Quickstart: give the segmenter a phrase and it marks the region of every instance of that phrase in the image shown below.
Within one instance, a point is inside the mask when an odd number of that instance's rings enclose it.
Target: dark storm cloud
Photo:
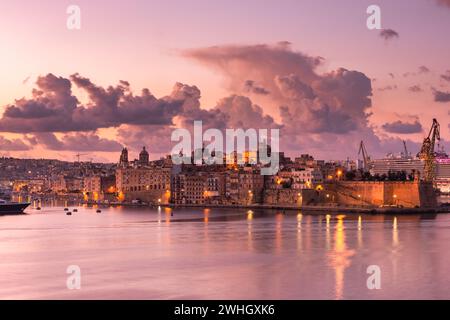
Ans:
[[[418,133],[422,132],[422,127],[421,123],[417,120],[411,123],[409,122],[404,122],[399,120],[397,121],[383,124],[382,127],[386,132],[398,134],[409,134]]]
[[[41,145],[50,150],[69,151],[87,151],[110,152],[116,152],[121,150],[122,146],[121,144],[115,141],[102,138],[94,133],[82,133],[78,132],[64,135],[60,140],[52,133],[37,133],[27,139],[35,144]]]
[[[99,128],[115,127],[124,124],[171,124],[173,116],[181,112],[183,101],[179,101],[170,96],[160,99],[155,98],[147,89],[143,89],[140,95],[134,95],[130,90],[128,82],[120,81],[119,85],[105,88],[95,85],[88,79],[75,74],[68,79],[50,74],[38,78],[36,83],[37,87],[32,93],[32,98],[16,100],[14,104],[6,106],[4,113],[0,121],[0,131],[21,133],[34,132],[55,132],[88,131],[95,130]],[[86,105],[82,105],[72,93],[72,83],[88,93],[89,101]]]
[[[446,102],[450,102],[450,92],[445,92],[434,89],[433,88],[434,101],[439,102],[445,103]]]
[[[392,29],[384,29],[379,32],[380,37],[381,37],[386,40],[390,40],[395,38],[399,38],[399,33]]]

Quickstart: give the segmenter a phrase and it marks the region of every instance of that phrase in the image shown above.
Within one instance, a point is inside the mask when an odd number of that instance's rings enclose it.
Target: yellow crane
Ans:
[[[420,159],[424,160],[424,181],[433,182],[435,177],[435,160],[436,156],[435,149],[436,140],[440,141],[440,126],[437,120],[433,118],[433,122],[430,130],[428,136],[424,139],[421,150],[418,155]]]

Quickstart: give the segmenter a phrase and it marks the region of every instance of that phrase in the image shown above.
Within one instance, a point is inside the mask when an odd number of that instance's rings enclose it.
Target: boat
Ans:
[[[1,199],[0,200],[0,215],[13,214],[23,214],[25,209],[30,205],[30,203],[20,202],[11,202]]]

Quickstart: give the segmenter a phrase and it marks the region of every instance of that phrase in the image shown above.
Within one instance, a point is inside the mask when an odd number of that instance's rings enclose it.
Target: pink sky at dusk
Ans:
[[[362,0],[246,1],[138,1],[19,1],[0,2],[0,115],[18,99],[26,98],[30,106],[37,79],[51,73],[72,82],[72,92],[87,109],[93,107],[88,90],[118,86],[120,80],[128,82],[133,95],[140,96],[142,88],[148,88],[151,94],[173,108],[174,101],[183,94],[183,109],[173,116],[194,120],[200,109],[220,111],[227,119],[227,125],[236,124],[233,113],[245,108],[257,113],[256,105],[277,124],[283,125],[281,138],[291,141],[284,146],[289,154],[312,153],[324,158],[356,158],[359,140],[366,139],[370,153],[380,155],[401,150],[401,140],[407,140],[414,152],[429,128],[433,117],[439,120],[445,147],[449,152],[450,128],[450,43],[448,39],[450,28],[450,2],[434,0],[394,0],[375,1],[381,8],[382,28],[396,30],[400,37],[384,40],[379,31],[366,28],[367,7],[375,2]],[[142,143],[146,144],[153,158],[165,153],[158,138],[171,133],[167,125],[148,119],[146,123],[130,120],[123,122],[102,118],[98,126],[93,125],[80,129],[77,122],[68,125],[68,133],[58,129],[46,131],[22,109],[18,108],[8,113],[15,119],[0,119],[0,154],[24,157],[50,157],[74,160],[74,153],[87,153],[86,158],[115,162],[121,145],[129,146],[134,156]],[[76,3],[81,9],[81,30],[67,30],[66,25],[66,7]],[[314,91],[310,97],[294,97],[282,86],[296,81],[296,94],[305,94],[305,87]],[[322,131],[335,116],[347,120],[349,126]],[[196,100],[184,96],[192,91],[191,85],[201,90],[200,104],[194,113],[190,104],[197,104]],[[298,131],[287,115],[291,115],[299,123],[313,121],[318,124]],[[309,65],[296,69],[295,63],[318,57],[323,58],[317,66]],[[159,109],[140,104],[140,97],[130,102],[130,107],[141,106],[157,114]],[[365,77],[371,86],[370,106],[360,99],[366,97]],[[248,79],[269,93],[264,94],[243,85]],[[23,116],[23,131],[16,128],[11,122]],[[334,96],[325,89],[336,84],[338,88]],[[176,82],[189,86],[172,91]],[[250,99],[224,99],[233,95]],[[37,126],[29,132],[26,126],[30,123]],[[99,148],[87,147],[93,140]],[[92,85],[85,85],[84,78],[88,78]],[[286,104],[284,116],[279,108]],[[351,72],[339,73],[341,67]],[[291,43],[283,48],[283,40]],[[81,78],[70,78],[77,73]]]

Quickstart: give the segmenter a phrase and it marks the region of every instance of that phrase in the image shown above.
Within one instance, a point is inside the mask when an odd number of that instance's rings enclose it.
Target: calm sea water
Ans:
[[[25,216],[0,216],[0,298],[7,299],[264,299],[450,299],[450,215],[408,216],[309,215],[297,212],[255,211],[223,209],[192,209],[102,208],[102,213],[96,213],[96,209],[79,207],[79,212],[67,217],[61,207],[47,207],[39,211],[30,208]],[[66,284],[68,275],[66,271],[69,265],[78,265],[81,270],[81,290],[68,290]],[[381,270],[381,290],[368,290],[366,282],[369,275],[366,271],[369,265],[378,265]]]

